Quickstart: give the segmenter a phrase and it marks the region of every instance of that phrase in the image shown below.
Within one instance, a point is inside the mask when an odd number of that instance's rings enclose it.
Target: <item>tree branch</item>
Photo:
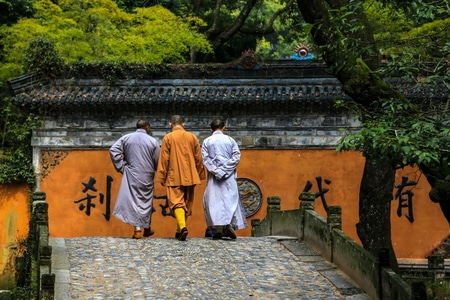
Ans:
[[[227,41],[242,27],[251,11],[256,4],[257,0],[247,0],[246,4],[233,24],[220,34],[216,37],[212,43],[214,49],[218,49],[221,45]],[[210,28],[214,30],[217,26],[218,14],[220,13],[220,9],[216,4],[214,25]],[[220,2],[222,1],[217,1]]]

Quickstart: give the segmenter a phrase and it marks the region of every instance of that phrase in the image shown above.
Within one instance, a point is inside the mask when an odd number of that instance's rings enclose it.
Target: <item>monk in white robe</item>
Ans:
[[[237,175],[236,170],[240,160],[240,150],[235,140],[229,136],[224,134],[225,128],[224,121],[216,119],[211,124],[211,129],[212,135],[204,140],[202,144],[202,150],[203,162],[208,171],[207,183],[203,200],[204,210],[207,226],[211,227],[214,226],[216,230],[213,239],[222,239],[222,232],[232,239],[236,238],[235,229],[241,229],[247,227],[247,224],[243,207],[240,197],[236,179]]]
[[[134,226],[134,234],[132,237],[138,239],[144,236],[149,236],[153,234],[151,227],[151,216],[153,205],[154,179],[154,175],[158,162],[160,147],[156,139],[150,136],[150,126],[149,122],[142,120],[138,120],[136,127],[136,131],[123,136],[113,144],[109,151],[115,169],[123,175],[115,205],[112,215],[124,222]],[[142,234],[142,227],[144,231]]]

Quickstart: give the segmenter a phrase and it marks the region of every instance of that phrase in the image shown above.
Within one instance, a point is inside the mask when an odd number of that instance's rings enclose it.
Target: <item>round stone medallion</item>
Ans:
[[[245,214],[247,218],[253,215],[260,209],[262,202],[262,194],[260,189],[258,185],[253,181],[249,179],[245,178],[237,178],[237,180],[240,196],[245,210]]]

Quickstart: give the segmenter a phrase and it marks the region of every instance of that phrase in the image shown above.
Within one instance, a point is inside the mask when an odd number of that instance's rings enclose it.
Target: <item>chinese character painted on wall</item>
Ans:
[[[414,186],[418,183],[414,181],[409,181],[408,177],[403,176],[401,184],[394,186],[398,189],[395,195],[394,200],[399,200],[399,202],[397,210],[397,214],[400,218],[402,215],[402,209],[407,207],[408,211],[408,213],[404,216],[412,223],[414,222],[413,209],[413,199],[414,193],[410,190],[408,190],[404,191],[405,188],[410,186]]]
[[[319,192],[315,193],[315,198],[316,198],[320,197],[324,208],[327,212],[328,210],[328,205],[326,201],[325,194],[330,190],[326,188],[323,188],[322,183],[322,178],[323,177],[320,176],[316,177],[316,180]],[[309,192],[313,186],[312,183],[309,181],[308,180],[302,192]],[[324,179],[323,182],[328,185],[331,184],[331,180],[327,179]]]
[[[82,211],[84,210],[86,215],[90,216],[91,212],[91,208],[95,208],[97,204],[93,201],[98,195],[93,195],[88,193],[88,191],[97,192],[97,188],[95,186],[96,180],[94,177],[90,177],[88,182],[82,182],[84,188],[81,192],[86,193],[86,196],[80,199],[74,201],[74,203],[79,204],[79,210]],[[111,184],[113,180],[112,176],[108,175],[106,177],[106,195],[102,193],[99,193],[99,203],[105,206],[105,210],[103,215],[108,222],[110,220],[111,212]]]
[[[164,217],[172,215],[169,206],[168,199],[167,195],[162,195],[160,196],[154,196],[154,199],[160,199],[165,200],[165,203],[163,204],[159,204],[162,210],[161,212]],[[156,210],[153,205],[151,214],[152,213],[156,212]]]

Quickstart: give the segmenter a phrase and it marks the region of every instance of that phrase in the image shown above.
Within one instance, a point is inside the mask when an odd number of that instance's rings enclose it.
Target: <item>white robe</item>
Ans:
[[[113,163],[117,171],[123,174],[121,183],[114,209],[112,214],[125,223],[138,227],[148,228],[151,221],[151,214],[153,202],[154,180],[154,175],[157,165],[160,150],[160,146],[154,138],[147,134],[146,129],[137,129],[136,132],[125,135],[115,142],[109,151]]]
[[[209,137],[204,140],[202,146],[202,150],[203,162],[208,171],[208,178],[203,200],[206,222],[208,226],[221,226],[231,224],[236,229],[241,229],[247,227],[246,217],[240,197],[236,177],[236,168],[240,160],[240,150],[235,140],[218,129]]]

